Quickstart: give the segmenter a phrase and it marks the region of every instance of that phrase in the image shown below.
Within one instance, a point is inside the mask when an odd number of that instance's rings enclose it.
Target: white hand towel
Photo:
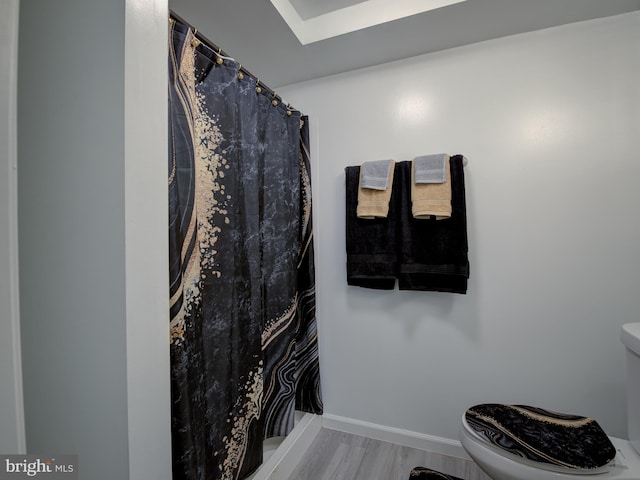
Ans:
[[[416,184],[445,183],[446,179],[446,160],[449,158],[447,154],[441,153],[443,154],[435,154],[416,157],[413,162],[414,166],[415,182]]]
[[[393,160],[380,160],[376,161],[367,161],[362,164],[361,169],[360,188],[365,188],[377,190],[386,190],[389,186],[388,180],[390,176],[390,172],[394,162]]]
[[[427,219],[434,217],[438,220],[446,219],[451,217],[452,209],[451,200],[450,161],[449,156],[445,155],[445,183],[418,183],[416,180],[416,165],[414,160],[412,163],[412,170],[411,174],[412,178],[411,185],[412,211],[414,218],[419,219]]]
[[[388,214],[394,176],[395,160],[389,160],[389,165],[386,171],[386,188],[382,189],[375,189],[367,187],[363,187],[363,182],[362,177],[364,173],[364,164],[360,168],[360,176],[358,190],[357,217],[363,219],[386,218]],[[382,181],[378,183],[382,186]],[[364,162],[367,163],[376,163],[374,162]]]

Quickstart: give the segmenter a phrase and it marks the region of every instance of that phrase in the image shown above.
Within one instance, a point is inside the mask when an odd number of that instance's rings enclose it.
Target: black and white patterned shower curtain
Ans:
[[[307,121],[299,112],[287,108],[256,88],[256,80],[241,74],[235,60],[218,57],[214,51],[197,41],[189,27],[172,18],[169,50],[170,90],[169,212],[170,260],[173,479],[243,479],[262,462],[262,439],[287,434],[293,427],[295,409],[322,414],[315,315],[314,275]]]

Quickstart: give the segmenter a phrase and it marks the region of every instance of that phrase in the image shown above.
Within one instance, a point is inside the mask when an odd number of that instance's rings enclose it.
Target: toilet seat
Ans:
[[[525,458],[512,454],[494,445],[478,435],[468,424],[463,413],[462,418],[462,443],[465,449],[471,456],[473,460],[482,465],[483,461],[489,460],[487,456],[495,458],[502,458],[503,466],[510,464],[520,465],[520,467],[529,471],[533,478],[539,480],[543,478],[548,478],[544,474],[550,475],[554,480],[565,477],[577,480],[581,478],[587,478],[593,475],[598,478],[603,474],[607,474],[612,467],[609,465],[582,475],[561,467],[547,466],[543,469],[539,463],[530,461]],[[506,477],[510,479],[519,478],[514,475]],[[498,479],[502,477],[491,477]]]
[[[463,424],[467,434],[496,453],[516,462],[522,463],[534,468],[552,471],[563,474],[582,475],[597,474],[607,472],[616,455],[616,450],[606,434],[594,420],[587,417],[562,414],[524,405],[492,404],[482,404],[469,408],[463,417]]]

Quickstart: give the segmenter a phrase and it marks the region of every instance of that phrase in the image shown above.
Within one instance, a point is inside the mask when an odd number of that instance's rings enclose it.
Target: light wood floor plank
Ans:
[[[355,478],[364,460],[369,441],[366,437],[361,437],[354,439],[348,438],[347,434],[343,434],[341,446],[343,450],[343,458],[344,460],[333,469],[331,479],[343,478]]]
[[[393,444],[385,442],[381,442],[376,440],[370,440],[360,468],[358,469],[356,478],[367,478],[371,479],[378,478],[382,478],[392,480],[396,480],[394,473],[396,472],[397,468],[396,462],[397,446]]]
[[[414,467],[420,466],[429,468],[467,480],[492,480],[473,462],[355,435],[323,428],[288,480],[409,480],[409,474]]]

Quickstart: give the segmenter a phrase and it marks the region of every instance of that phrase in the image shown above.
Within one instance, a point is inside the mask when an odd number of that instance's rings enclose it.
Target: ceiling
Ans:
[[[351,2],[350,0],[331,0],[321,3],[310,0],[270,0],[302,45],[319,41],[353,32],[447,6],[467,0],[367,0]]]
[[[289,2],[294,8],[301,18],[302,20],[306,20],[354,5],[366,2],[366,0],[326,0],[322,1],[312,0],[289,0]]]
[[[169,0],[169,7],[273,89],[290,84],[410,57],[515,34],[586,20],[640,10],[640,0],[465,0],[429,11],[366,27],[347,33],[332,36],[303,45],[276,8],[273,3],[288,3],[298,25],[304,27],[318,20],[330,18],[333,24],[344,24],[339,19],[371,3],[392,17],[398,4],[417,4],[437,0],[175,0]]]

